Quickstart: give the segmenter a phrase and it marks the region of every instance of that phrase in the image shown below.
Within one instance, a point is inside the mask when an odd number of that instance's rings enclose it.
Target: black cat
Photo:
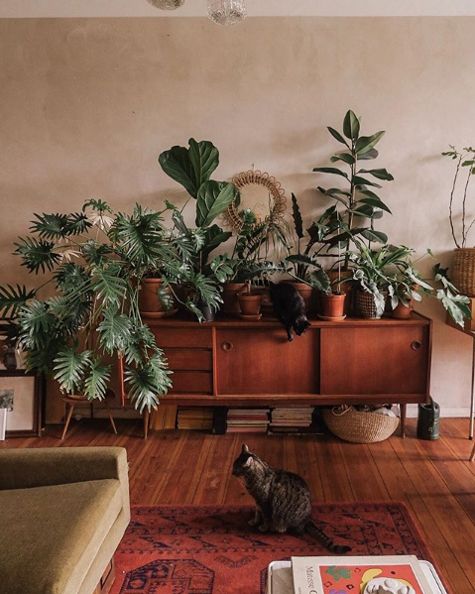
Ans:
[[[292,284],[288,283],[277,283],[279,284],[270,283],[270,295],[273,305],[274,312],[286,329],[289,342],[293,340],[292,330],[299,336],[311,325],[307,318],[306,313],[305,303],[302,297]]]

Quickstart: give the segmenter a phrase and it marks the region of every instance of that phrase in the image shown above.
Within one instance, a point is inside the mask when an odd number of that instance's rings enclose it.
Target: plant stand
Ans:
[[[65,439],[69,426],[75,407],[79,405],[89,404],[92,410],[93,404],[88,400],[84,397],[65,396],[61,398],[65,404],[67,410],[65,418],[65,423],[62,434],[61,441]],[[115,423],[112,414],[112,412],[106,399],[104,401],[108,415],[114,434],[118,435]]]

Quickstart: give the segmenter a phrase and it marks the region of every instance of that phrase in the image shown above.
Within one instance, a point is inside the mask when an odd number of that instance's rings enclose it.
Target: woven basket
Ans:
[[[373,294],[357,289],[355,296],[355,301],[354,303],[356,314],[361,317],[369,319],[377,319],[381,318],[381,315],[378,315],[377,310],[375,303]]]
[[[374,412],[362,412],[355,410],[352,406],[342,408],[325,409],[323,412],[323,418],[329,430],[335,435],[343,440],[354,443],[371,443],[383,441],[391,436],[396,430],[399,424],[399,418]]]
[[[455,250],[450,269],[451,280],[461,293],[470,297],[475,297],[475,248],[459,248]]]

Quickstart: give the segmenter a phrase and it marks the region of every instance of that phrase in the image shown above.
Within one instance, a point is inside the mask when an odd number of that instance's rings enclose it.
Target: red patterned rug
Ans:
[[[251,515],[249,507],[160,506],[156,507],[133,507],[131,523],[116,555],[116,580],[111,594],[264,594],[265,588],[266,568],[271,561],[299,555],[321,555],[327,552],[309,536],[303,538],[287,535],[264,535],[256,532],[246,524]],[[402,504],[392,503],[386,504],[324,504],[314,507],[313,518],[338,543],[351,545],[353,555],[413,554],[422,559],[432,560],[407,510]]]

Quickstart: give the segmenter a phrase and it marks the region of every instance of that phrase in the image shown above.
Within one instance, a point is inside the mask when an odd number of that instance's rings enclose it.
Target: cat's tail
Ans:
[[[305,531],[311,536],[317,540],[322,544],[332,553],[341,555],[351,551],[351,547],[344,545],[340,545],[336,544],[311,520],[306,523],[305,527]]]

